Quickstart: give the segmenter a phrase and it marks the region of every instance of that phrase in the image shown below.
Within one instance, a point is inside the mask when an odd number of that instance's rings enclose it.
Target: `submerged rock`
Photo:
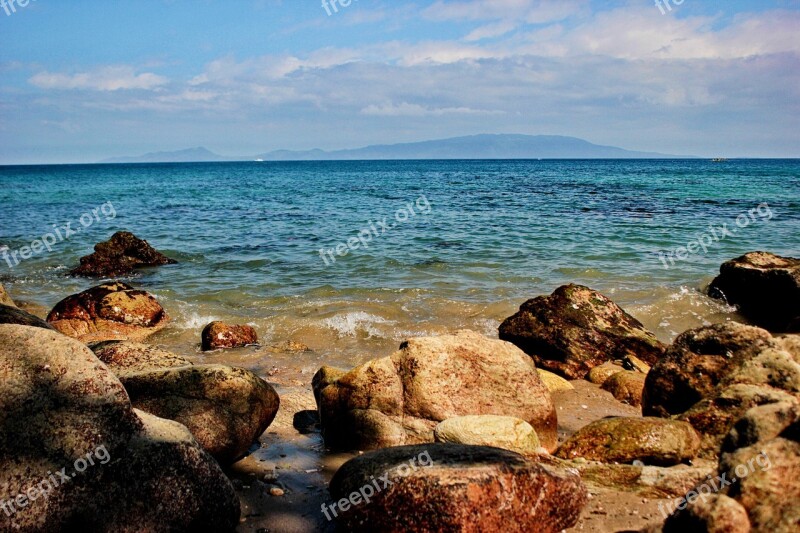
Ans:
[[[258,337],[254,327],[247,325],[230,325],[220,321],[216,321],[207,325],[203,330],[201,336],[202,350],[207,351],[223,349],[243,347],[258,344]]]
[[[173,264],[177,263],[154,249],[144,240],[140,239],[131,233],[122,231],[114,234],[109,241],[103,242],[95,245],[95,252],[80,259],[80,266],[70,271],[71,275],[90,277],[103,277],[112,278],[129,274],[138,267],[155,266]]]
[[[346,531],[392,533],[448,531],[491,531],[557,533],[574,525],[587,501],[587,493],[578,475],[565,469],[538,464],[512,452],[493,448],[452,444],[428,444],[390,448],[365,454],[344,464],[332,479],[330,490],[335,502],[322,510],[333,518],[334,512]]]
[[[679,335],[660,360],[653,367],[646,378],[642,401],[643,415],[665,417],[682,413],[713,393],[724,377],[738,365],[760,353],[763,349],[779,347],[777,342],[766,330],[733,322],[729,322],[690,330]]]
[[[571,379],[584,379],[591,369],[608,361],[633,356],[651,365],[663,354],[665,347],[638,321],[624,311],[602,294],[580,285],[568,285],[558,288],[551,296],[542,296],[525,302],[517,313],[503,322],[498,330],[500,338],[515,344],[532,357],[538,366]]]
[[[712,297],[725,299],[729,304],[737,306],[742,314],[754,323],[771,331],[781,332],[800,331],[800,259],[782,257],[766,252],[752,252],[722,264],[720,274],[711,284],[708,291]]]
[[[10,513],[0,512],[0,530],[47,531],[233,531],[239,520],[239,504],[233,488],[215,461],[201,449],[185,428],[177,423],[156,418],[132,408],[122,384],[86,346],[54,331],[17,325],[0,325],[0,374],[5,375],[0,390],[0,487],[21,506],[15,494],[27,494],[35,484],[39,489],[37,499]],[[56,485],[38,484],[63,468],[67,479],[55,475]]]
[[[410,339],[402,343],[399,351],[389,357],[370,361],[341,376],[333,369],[321,369],[313,380],[326,445],[334,449],[369,449],[434,441],[433,429],[440,422],[453,417],[467,415],[487,415],[512,416],[531,423],[545,449],[553,450],[557,442],[557,416],[550,394],[542,382],[531,359],[510,343],[488,339],[472,331],[461,331],[453,335]]]
[[[86,343],[109,340],[127,340],[140,341],[163,329],[169,321],[166,312],[154,297],[144,291],[134,289],[130,286],[119,282],[114,282],[97,286],[75,295],[70,296],[58,303],[48,315],[47,320],[58,331]]]
[[[15,306],[9,306],[0,304],[0,324],[10,324],[30,326],[46,329],[54,329],[50,324],[36,316],[20,309]]]
[[[522,454],[535,454],[540,448],[540,442],[533,427],[525,421],[512,417],[488,415],[472,415],[451,418],[439,423],[434,429],[434,438],[436,442],[495,447],[512,451]]]
[[[556,456],[565,459],[581,458],[593,461],[630,464],[637,460],[649,465],[669,466],[687,462],[696,457],[700,447],[700,438],[689,423],[657,418],[636,418],[610,417],[593,422],[572,435],[556,452]]]
[[[250,371],[219,365],[194,365],[183,357],[149,346],[135,343],[107,342],[93,347],[98,357],[119,377],[135,407],[159,417],[174,420],[186,426],[202,447],[223,464],[231,463],[245,454],[253,442],[259,438],[276,417],[280,402],[278,395],[270,385]]]

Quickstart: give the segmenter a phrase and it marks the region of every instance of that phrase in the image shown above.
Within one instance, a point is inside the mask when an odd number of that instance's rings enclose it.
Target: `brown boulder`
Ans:
[[[145,241],[128,232],[117,232],[107,241],[95,245],[95,252],[80,259],[80,265],[69,273],[76,276],[113,278],[126,275],[139,267],[166,265],[176,263],[176,261],[167,257],[154,249]]]
[[[676,417],[676,419],[689,422],[701,436],[701,455],[705,457],[715,457],[719,454],[722,442],[736,422],[752,408],[758,406],[782,402],[791,402],[796,401],[796,397],[787,392],[763,385],[741,384],[735,384],[717,391],[712,395],[696,404],[690,409]]]
[[[722,264],[720,274],[710,285],[708,291],[712,297],[723,299],[739,308],[740,312],[754,323],[771,331],[783,332],[800,331],[800,259],[782,257],[766,252],[752,252]]]
[[[163,308],[154,297],[144,291],[134,289],[128,285],[118,282],[113,282],[91,288],[79,294],[70,296],[57,304],[47,317],[47,321],[58,331],[86,343],[90,342],[110,340],[142,340],[164,328],[170,319]]]
[[[634,406],[640,406],[642,402],[642,395],[646,379],[646,375],[642,373],[634,371],[623,371],[615,374],[605,380],[601,388],[609,392],[619,401]]]
[[[18,308],[14,306],[9,306],[0,304],[0,324],[12,324],[29,326],[53,330],[54,328],[45,321],[40,318]]]
[[[668,517],[661,531],[665,533],[689,533],[693,532],[716,533],[748,533],[752,530],[746,509],[735,500],[723,494],[704,494],[697,499],[693,499],[692,503],[681,501],[682,509],[676,510],[674,514]]]
[[[0,493],[9,512],[0,512],[0,531],[95,531],[99,532],[138,531],[233,531],[238,523],[240,510],[235,491],[215,461],[201,449],[183,426],[133,409],[121,383],[86,346],[54,331],[18,325],[0,325],[0,375],[5,376],[0,388]],[[35,485],[37,501],[21,504],[17,495],[30,493]],[[57,486],[37,483],[48,479],[56,479]],[[63,470],[68,478],[65,482],[56,473]]]
[[[747,511],[754,532],[797,533],[800,522],[800,444],[795,440],[780,437],[721,456],[719,474],[725,473],[727,479],[734,483],[726,487],[726,494],[740,503]]]
[[[194,365],[183,357],[149,346],[135,343],[107,342],[93,347],[99,359],[107,363],[110,370],[116,374],[127,391],[133,406],[156,416],[176,421],[186,426],[201,446],[221,463],[228,464],[243,456],[273,421],[278,411],[280,402],[278,395],[270,385],[250,371],[219,365]]]
[[[728,322],[691,330],[679,335],[660,360],[652,368],[646,378],[642,401],[643,415],[666,417],[684,412],[713,392],[722,380],[732,369],[766,349],[778,347],[776,340],[766,330],[733,322]]]
[[[639,322],[602,294],[580,285],[568,285],[558,288],[552,295],[538,297],[523,303],[518,313],[506,319],[499,328],[499,338],[513,343],[533,358],[538,366],[571,379],[583,379],[592,368],[610,360],[621,359],[631,355],[652,365],[663,354],[665,347]]]
[[[557,416],[550,394],[542,382],[531,359],[510,343],[489,339],[470,331],[460,331],[453,335],[410,339],[402,343],[399,351],[389,357],[370,361],[341,376],[330,369],[322,369],[313,380],[326,444],[333,449],[368,449],[434,441],[433,429],[440,422],[457,416],[485,414],[516,417],[530,423],[536,431],[543,446],[552,451],[557,443]]]
[[[593,461],[630,464],[637,460],[649,465],[668,466],[688,462],[697,456],[700,445],[700,438],[689,423],[657,418],[639,418],[609,417],[591,423],[572,435],[554,454],[563,459],[581,458]]]
[[[257,334],[254,328],[248,325],[230,325],[223,322],[216,321],[207,325],[203,330],[201,335],[202,347],[202,351],[243,347],[258,344],[258,339]]]
[[[341,524],[347,531],[392,533],[449,531],[478,532],[488,531],[557,533],[574,525],[587,501],[587,493],[578,475],[567,470],[535,463],[515,453],[494,448],[453,444],[427,444],[390,448],[365,454],[344,464],[332,479],[330,490],[335,502],[322,509],[332,518],[335,511]]]
[[[6,290],[2,283],[0,283],[0,305],[3,305],[11,307],[16,307],[16,305]]]

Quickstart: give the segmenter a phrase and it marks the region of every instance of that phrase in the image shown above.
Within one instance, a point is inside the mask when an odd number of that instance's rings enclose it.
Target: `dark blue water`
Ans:
[[[68,222],[80,232],[21,263],[0,261],[0,276],[13,293],[46,307],[92,282],[64,278],[64,272],[116,230],[130,230],[181,263],[136,275],[130,282],[153,292],[170,304],[178,327],[191,328],[208,317],[245,317],[285,336],[315,328],[331,327],[338,336],[395,338],[407,333],[426,332],[441,325],[493,328],[496,320],[523,300],[572,281],[591,285],[636,310],[657,329],[668,300],[699,288],[713,276],[723,261],[756,249],[800,257],[800,161],[734,161],[719,163],[699,161],[452,161],[251,163],[0,167],[0,245],[15,251]],[[706,241],[706,249],[666,265],[660,255],[697,239]],[[713,243],[710,228],[725,225],[736,232]],[[709,304],[692,297],[678,315]],[[360,233],[365,243],[352,250],[346,242]],[[660,334],[674,334],[671,323]],[[708,308],[695,312],[701,321]]]

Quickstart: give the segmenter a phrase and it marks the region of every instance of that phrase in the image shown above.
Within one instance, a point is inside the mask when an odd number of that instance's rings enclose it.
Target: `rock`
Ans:
[[[43,501],[9,513],[0,513],[0,530],[45,531],[233,531],[239,520],[239,504],[232,486],[213,459],[201,449],[183,426],[134,410],[122,385],[86,346],[54,331],[18,325],[0,325],[0,375],[4,376],[0,391],[0,483],[3,496],[29,493],[33,480],[55,480],[57,486],[39,485],[37,498]],[[69,478],[65,481],[53,474],[63,468]],[[45,504],[42,492],[49,492]]]
[[[704,494],[700,499],[696,499],[682,510],[678,510],[667,518],[662,529],[663,533],[685,533],[689,532],[724,533],[750,533],[751,527],[746,509],[735,500],[723,494]],[[683,500],[680,505],[684,505]]]
[[[720,385],[725,386],[736,384],[745,384],[766,385],[796,394],[800,392],[800,366],[788,352],[774,349],[765,349],[755,357],[745,361],[723,378]]]
[[[347,370],[325,366],[319,369],[312,378],[312,388],[316,402],[319,406],[321,400],[320,393],[328,386],[334,383],[349,372]]]
[[[780,437],[748,448],[741,449],[732,454],[725,454],[721,457],[719,471],[726,474],[728,480],[737,480],[726,488],[726,494],[740,503],[747,511],[754,532],[797,533],[800,517],[800,442]]]
[[[691,490],[706,480],[711,475],[716,473],[717,461],[693,460],[691,465],[680,465],[667,467],[615,464],[573,460],[560,462],[562,467],[577,470],[580,474],[583,481],[592,492],[603,492],[609,489],[614,492],[633,493],[643,497],[656,499],[669,498],[682,498]]]
[[[0,304],[0,324],[9,324],[22,325],[53,330],[55,329],[45,321],[33,315],[14,306],[9,306]]]
[[[756,324],[769,330],[779,332],[800,331],[800,259],[782,257],[766,252],[752,252],[722,264],[720,274],[710,285],[708,291],[712,297],[724,299],[730,304],[738,307],[741,313]]]
[[[331,516],[335,511],[344,530],[356,532],[471,531],[492,531],[557,533],[574,525],[587,501],[587,494],[578,474],[563,469],[538,464],[512,452],[493,448],[452,444],[427,444],[390,448],[365,454],[344,464],[333,478],[330,487],[335,503],[322,509]]]
[[[689,422],[701,436],[701,457],[714,457],[719,454],[722,442],[737,420],[744,416],[747,411],[753,407],[782,402],[792,402],[797,400],[792,394],[768,386],[747,384],[737,384],[721,389],[708,398],[697,403],[690,409],[676,417],[679,420]]]
[[[140,341],[163,329],[169,321],[169,317],[156,299],[145,291],[137,290],[123,283],[115,282],[94,287],[76,295],[72,295],[58,303],[48,315],[47,320],[58,331],[86,343],[109,340],[125,340]]]
[[[515,344],[532,357],[538,366],[571,379],[584,379],[591,369],[607,361],[634,356],[652,365],[663,354],[665,347],[636,320],[603,295],[583,286],[567,285],[559,288],[550,296],[536,298],[523,303],[519,312],[503,322],[498,330],[500,338]]]
[[[800,363],[800,335],[786,335],[777,339],[776,339],[781,349],[790,353],[796,362]]]
[[[643,415],[666,417],[682,413],[712,393],[723,379],[733,368],[767,348],[779,347],[776,341],[766,330],[731,322],[691,330],[681,334],[667,350],[663,358],[655,364],[646,378],[642,401]]]
[[[525,421],[516,418],[490,415],[473,415],[450,418],[440,423],[434,428],[434,438],[436,442],[495,447],[510,450],[524,455],[529,454],[535,454],[540,447],[539,440],[533,427]]]
[[[2,283],[0,283],[0,305],[12,307],[16,307],[16,305],[7,292]]]
[[[308,346],[302,343],[290,340],[276,345],[272,345],[265,347],[265,350],[272,353],[297,353],[308,352],[313,351]]]
[[[628,464],[638,461],[657,466],[672,466],[689,461],[697,456],[700,445],[700,439],[689,423],[657,418],[638,418],[610,417],[593,422],[572,435],[556,452],[556,456],[565,459],[583,458],[589,460],[611,463],[615,462]]]
[[[334,449],[368,449],[434,441],[433,429],[440,422],[449,418],[466,415],[487,415],[512,416],[531,423],[545,449],[553,450],[557,442],[557,417],[550,393],[542,382],[531,359],[510,343],[489,339],[470,331],[461,331],[453,335],[410,339],[402,343],[399,351],[389,357],[370,361],[333,380],[336,372],[326,368],[318,372],[313,381],[326,445]]]
[[[729,453],[741,448],[749,447],[763,441],[770,440],[777,437],[787,428],[800,419],[800,400],[795,400],[768,404],[754,407],[745,412],[743,416],[736,421],[724,440],[721,449],[723,453]]]
[[[640,406],[642,403],[642,396],[645,383],[646,375],[636,371],[623,371],[615,374],[608,378],[602,385],[602,389],[608,391],[619,401],[634,406]]]
[[[88,345],[98,358],[109,367],[112,372],[119,377],[135,373],[153,370],[188,366],[194,364],[188,359],[150,345],[126,341],[105,341]]]
[[[537,369],[540,379],[551,393],[574,390],[574,386],[570,382],[555,374],[541,369]]]
[[[616,374],[625,370],[621,365],[613,361],[609,361],[607,362],[595,367],[590,370],[586,378],[591,383],[602,386],[608,378]]]
[[[202,332],[202,350],[207,351],[242,347],[259,344],[257,334],[254,328],[248,325],[231,325],[217,321],[207,325]]]
[[[135,407],[156,416],[176,421],[186,426],[201,446],[221,463],[228,464],[243,456],[274,419],[279,408],[280,400],[274,389],[250,371],[219,365],[193,365],[187,360],[171,353],[141,344],[109,342],[94,346],[95,352],[120,379]]]
[[[165,265],[178,263],[154,249],[145,241],[138,238],[130,232],[116,232],[109,241],[94,245],[95,252],[80,259],[80,265],[69,273],[76,276],[113,278],[130,274],[134,269],[141,267]]]
[[[294,413],[292,426],[301,434],[308,434],[320,432],[319,415],[316,410],[302,410]]]

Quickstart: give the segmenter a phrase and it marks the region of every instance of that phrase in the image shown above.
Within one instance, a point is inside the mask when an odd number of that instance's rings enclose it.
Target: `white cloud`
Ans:
[[[129,66],[108,66],[93,71],[73,74],[52,73],[45,71],[36,74],[29,79],[30,84],[43,89],[80,89],[102,91],[112,91],[136,89],[143,90],[151,90],[164,85],[168,82],[167,78],[151,73],[136,74],[135,69]]]
[[[414,117],[433,116],[440,116],[452,114],[469,115],[491,115],[502,114],[505,112],[472,109],[467,107],[454,107],[432,108],[416,104],[412,104],[405,102],[398,104],[389,104],[377,105],[373,104],[361,109],[360,113],[364,115],[391,117],[410,116]]]

